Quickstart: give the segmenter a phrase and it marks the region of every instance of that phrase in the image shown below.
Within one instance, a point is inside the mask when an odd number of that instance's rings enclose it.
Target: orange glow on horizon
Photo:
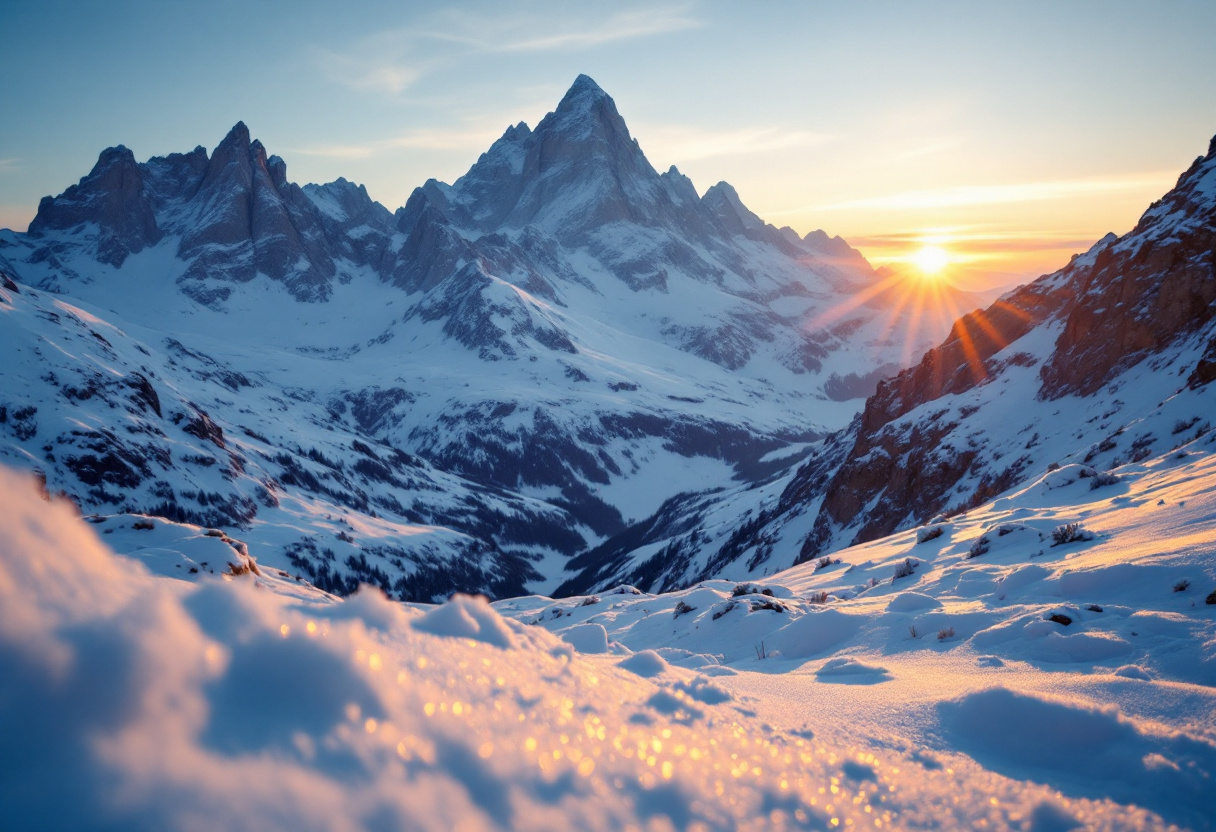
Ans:
[[[885,267],[898,271],[912,271],[921,277],[936,280],[947,279],[955,288],[966,291],[987,291],[998,288],[1003,290],[1055,271],[1067,265],[1072,255],[1086,251],[1099,237],[1088,239],[1080,232],[1039,232],[978,226],[955,225],[930,227],[858,238],[850,241],[876,269]]]

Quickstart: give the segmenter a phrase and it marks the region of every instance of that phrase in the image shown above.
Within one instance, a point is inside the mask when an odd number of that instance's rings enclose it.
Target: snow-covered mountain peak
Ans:
[[[12,392],[0,405],[19,417],[3,458],[42,466],[49,482],[97,510],[115,502],[133,510],[259,527],[251,541],[268,555],[341,592],[369,579],[403,597],[428,598],[457,588],[498,593],[559,585],[571,557],[648,516],[675,494],[770,476],[824,432],[845,426],[879,377],[940,338],[946,327],[902,303],[881,307],[857,292],[875,280],[865,259],[843,261],[765,223],[723,182],[702,196],[675,166],[660,175],[647,160],[607,93],[584,77],[535,128],[514,124],[452,185],[429,180],[393,215],[347,179],[301,187],[287,180],[287,166],[238,122],[209,156],[204,148],[139,162],[116,149],[81,183],[45,205],[33,234],[0,233],[0,265],[16,285],[10,347],[25,358],[6,371]],[[347,528],[285,535],[310,504],[378,530],[383,543],[350,543]],[[162,406],[141,415],[138,429],[153,439],[133,445],[118,424],[129,389]],[[212,454],[246,441],[261,443],[234,456]],[[331,565],[329,535],[349,547]],[[41,350],[46,341],[61,346],[53,362]],[[475,574],[467,564],[476,552],[487,568]],[[73,313],[46,292],[67,295]]]
[[[579,75],[553,112],[547,115],[537,126],[537,132],[562,133],[568,138],[585,137],[597,134],[603,139],[630,141],[629,132],[612,98],[587,75]]]
[[[533,224],[568,242],[584,240],[588,234],[608,223],[624,221],[654,224],[659,217],[654,204],[666,194],[655,171],[628,130],[611,97],[588,77],[581,75],[553,111],[546,115],[532,131],[522,124],[508,129],[465,175],[452,185],[452,218],[460,224],[485,234],[505,227],[518,228]]]

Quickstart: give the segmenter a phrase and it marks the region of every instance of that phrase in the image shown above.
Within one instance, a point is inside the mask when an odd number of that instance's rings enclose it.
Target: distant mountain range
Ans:
[[[945,332],[947,323],[888,303],[889,286],[840,237],[773,228],[745,207],[732,186],[720,182],[701,195],[678,170],[654,171],[609,96],[584,75],[538,126],[513,125],[454,185],[429,181],[392,213],[347,180],[300,187],[288,181],[286,167],[238,123],[209,156],[203,147],[139,163],[124,146],[103,151],[93,171],[58,197],[44,198],[27,234],[0,233],[0,267],[6,273],[4,341],[11,359],[0,372],[1,459],[44,472],[50,487],[71,494],[87,512],[138,511],[238,530],[259,557],[342,593],[368,580],[401,597],[431,600],[458,588],[500,595],[556,587],[570,560],[653,514],[668,497],[765,479],[799,461],[810,443],[848,423],[881,376],[913,360]]]
[[[28,233],[0,232],[0,340],[9,359],[0,369],[0,461],[43,472],[49,489],[69,493],[86,512],[144,512],[233,531],[259,560],[342,594],[368,581],[401,598],[432,601],[459,589],[497,595],[586,591],[623,581],[667,589],[717,575],[756,576],[990,497],[1051,462],[1087,453],[1122,426],[1118,446],[1158,398],[1199,403],[1216,362],[1211,335],[1213,154],[1198,162],[1127,238],[1105,240],[1069,266],[954,322],[977,298],[876,272],[843,239],[766,225],[725,182],[700,193],[674,166],[661,175],[651,166],[608,95],[584,75],[537,127],[511,126],[455,184],[428,181],[393,213],[346,180],[300,187],[288,181],[286,166],[238,123],[209,156],[203,147],[139,163],[125,147],[107,149],[80,183],[42,202]],[[1117,395],[1120,385],[1159,392]]]

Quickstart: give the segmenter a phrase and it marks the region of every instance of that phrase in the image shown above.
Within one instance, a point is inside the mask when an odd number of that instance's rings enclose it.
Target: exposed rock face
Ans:
[[[159,241],[163,235],[157,223],[150,193],[147,187],[142,167],[137,164],[130,150],[122,145],[103,151],[92,171],[58,197],[45,197],[40,203],[38,212],[29,229],[30,236],[41,237],[53,231],[66,231],[90,224],[97,225],[95,257],[108,265],[120,266],[127,256]]]
[[[259,273],[283,283],[301,301],[323,301],[329,294],[338,258],[355,265],[380,266],[393,228],[391,214],[369,198],[365,190],[343,180],[316,188],[313,198],[286,178],[286,165],[280,157],[268,156],[260,142],[251,139],[245,123],[237,123],[209,157],[202,146],[187,154],[173,154],[138,164],[124,146],[105,150],[91,173],[59,197],[45,197],[29,230],[32,239],[49,238],[54,232],[82,229],[90,257],[119,268],[129,256],[157,243],[167,234],[181,237],[176,256],[189,264],[180,280],[183,290],[203,304],[217,306],[230,296],[233,283],[249,282]],[[58,242],[42,256],[64,255],[73,244]],[[353,237],[348,232],[362,225],[372,231]]]
[[[200,282],[201,286],[187,282],[188,291],[202,302],[226,298],[231,289],[209,285],[216,278],[244,283],[259,273],[283,282],[291,293],[300,300],[313,301],[328,298],[330,281],[336,270],[323,225],[325,219],[312,201],[296,186],[286,181],[286,165],[277,157],[268,157],[260,142],[252,141],[245,125],[238,122],[214,152],[190,200],[192,209],[183,220],[184,231],[178,257],[193,260],[183,280]]]
[[[1216,138],[1210,151],[1179,178],[1177,186],[1145,212],[1135,229],[1123,239],[1100,252],[1093,267],[1076,280],[1076,298],[1068,312],[1054,355],[1043,370],[1043,396],[1054,399],[1069,393],[1091,395],[1118,370],[1162,349],[1181,335],[1201,327],[1216,314]]]
[[[1092,396],[1121,373],[1209,326],[1216,314],[1216,138],[1210,151],[1181,176],[1175,188],[1147,210],[1134,230],[1120,239],[1110,235],[1064,269],[1013,292],[988,308],[961,317],[944,343],[925,354],[919,364],[879,384],[856,425],[854,446],[829,483],[814,529],[804,544],[799,559],[807,560],[842,542],[839,534],[848,529],[847,542],[858,543],[878,538],[910,523],[924,522],[940,512],[977,505],[1013,486],[1031,472],[1032,453],[999,462],[1006,449],[995,447],[1000,437],[990,432],[987,446],[974,433],[964,443],[965,419],[990,403],[958,405],[969,391],[996,381],[1016,367],[1038,369],[1037,398],[1043,401]],[[1193,387],[1216,379],[1212,357],[1204,354],[1188,378]],[[1044,336],[1059,331],[1053,345],[1043,351]],[[1030,441],[1020,440],[1028,451],[1038,445],[1038,430]],[[1066,431],[1070,426],[1056,424],[1053,430]],[[1215,338],[1207,350],[1216,356]]]

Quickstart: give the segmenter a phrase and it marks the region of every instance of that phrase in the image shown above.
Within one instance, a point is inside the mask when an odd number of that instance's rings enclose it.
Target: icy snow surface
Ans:
[[[1198,439],[1185,458],[1161,457],[1112,488],[1092,490],[1080,480],[1046,491],[1043,481],[949,522],[940,536],[919,544],[914,530],[840,553],[841,563],[801,566],[754,585],[715,581],[672,595],[652,596],[630,588],[560,602],[534,595],[495,603],[461,595],[439,606],[397,604],[368,589],[343,602],[249,559],[241,543],[213,530],[130,515],[77,519],[67,504],[40,500],[32,479],[0,469],[6,520],[0,551],[0,801],[10,828],[337,829],[681,829],[788,828],[1107,829],[1183,827],[1210,830],[1216,747],[1216,607],[1203,601],[1216,584],[1216,461]],[[1064,522],[1080,522],[1094,539],[1053,546],[1051,532]],[[896,564],[915,560],[912,575],[893,580]]]

